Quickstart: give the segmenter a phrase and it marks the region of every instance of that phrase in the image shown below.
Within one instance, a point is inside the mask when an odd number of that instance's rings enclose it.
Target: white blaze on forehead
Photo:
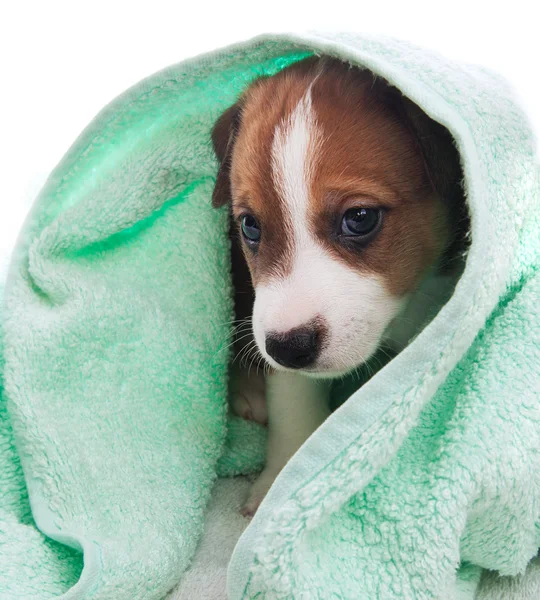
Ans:
[[[272,164],[274,184],[285,206],[285,216],[288,225],[293,226],[289,230],[294,232],[294,240],[295,246],[307,237],[307,211],[309,200],[309,192],[315,155],[321,138],[312,106],[311,85],[287,120],[276,127],[272,147]]]

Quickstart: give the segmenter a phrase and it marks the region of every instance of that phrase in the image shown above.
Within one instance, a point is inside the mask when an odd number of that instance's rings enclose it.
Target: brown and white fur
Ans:
[[[213,144],[220,163],[212,204],[217,207],[231,202],[234,238],[233,267],[237,316],[252,324],[252,332],[258,351],[270,367],[267,373],[236,371],[231,388],[233,410],[245,417],[269,423],[267,465],[256,481],[242,513],[252,516],[283,466],[328,415],[328,381],[350,372],[369,359],[384,342],[399,352],[425,324],[434,295],[446,289],[442,272],[456,252],[456,216],[463,217],[458,156],[448,132],[382,79],[369,72],[334,59],[313,57],[292,65],[276,75],[255,81],[235,104],[222,115],[213,129]],[[360,219],[377,218],[376,226],[366,235],[351,235],[343,220],[346,213]],[[241,230],[255,223],[261,239],[252,241]],[[237,351],[246,347],[250,338],[239,328]]]

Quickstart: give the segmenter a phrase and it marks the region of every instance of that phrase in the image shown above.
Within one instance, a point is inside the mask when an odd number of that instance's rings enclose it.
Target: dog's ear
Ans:
[[[402,102],[404,114],[414,134],[424,159],[427,173],[435,190],[446,204],[451,207],[455,207],[464,201],[462,183],[462,171],[460,163],[460,156],[450,132],[442,125],[429,117],[415,104],[404,96]]]
[[[236,103],[225,111],[219,118],[215,124],[211,134],[214,151],[220,164],[212,197],[212,205],[217,208],[227,204],[231,199],[231,190],[230,173],[232,152],[240,124],[241,111],[241,107],[240,103]]]
[[[456,260],[460,261],[469,244],[468,232],[470,228],[470,222],[463,184],[463,175],[459,153],[450,132],[442,125],[432,119],[414,103],[402,94],[399,90],[377,77],[373,86],[379,99],[394,110],[410,129],[422,154],[427,175],[433,188],[447,207],[451,232],[450,238],[442,260],[442,270],[451,271]]]
[[[469,242],[468,233],[470,229],[470,221],[463,184],[463,174],[461,166],[460,155],[453,138],[449,131],[442,125],[429,117],[415,104],[407,98],[403,97],[403,110],[423,155],[425,167],[433,187],[448,210],[451,235],[442,260],[441,267],[442,272],[452,272],[455,264],[459,264],[467,249]]]
[[[439,268],[442,273],[452,273],[456,265],[460,265],[469,245],[468,233],[470,229],[470,221],[463,184],[463,174],[458,150],[450,133],[444,126],[427,116],[418,106],[405,97],[403,103],[405,114],[414,133],[424,158],[424,163],[433,187],[448,209],[450,230],[451,234]]]
[[[423,157],[427,175],[431,182],[434,189],[445,203],[450,206],[454,206],[463,200],[462,175],[459,153],[449,132],[445,127],[432,119],[414,103],[402,94],[401,91],[387,83],[384,79],[376,77],[372,88],[380,101],[390,108],[406,123],[413,134]]]
[[[451,235],[442,260],[442,269],[451,271],[456,260],[460,261],[469,244],[470,221],[465,196],[460,156],[451,134],[444,126],[432,119],[414,103],[382,78],[376,77],[373,82],[372,89],[379,101],[381,101],[406,123],[414,137],[423,158],[426,173],[434,190],[448,209],[449,220]]]

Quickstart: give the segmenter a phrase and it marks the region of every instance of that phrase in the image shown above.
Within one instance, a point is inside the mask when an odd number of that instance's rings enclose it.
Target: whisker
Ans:
[[[257,361],[256,371],[258,369],[258,365],[260,361],[261,358],[263,358],[259,351],[258,347],[254,342],[253,351],[251,354],[251,362],[248,369],[248,377],[250,372],[250,371],[255,362],[256,359]]]
[[[254,342],[253,342],[246,346],[246,351],[243,357],[244,365],[244,366],[248,367],[250,363],[249,362],[254,353],[256,353],[257,350],[255,345]],[[248,369],[248,373],[249,375],[249,371]]]
[[[252,332],[250,331],[239,337],[234,337],[233,343],[235,343],[240,342],[240,341],[249,337],[252,337]]]
[[[243,347],[239,354],[240,359],[239,362],[240,366],[241,366],[245,365],[249,355],[251,353],[253,341],[252,340],[249,344]]]

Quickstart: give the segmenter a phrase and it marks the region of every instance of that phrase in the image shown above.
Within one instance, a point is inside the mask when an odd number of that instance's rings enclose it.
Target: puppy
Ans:
[[[453,257],[461,255],[461,223],[465,218],[459,158],[449,133],[393,87],[370,72],[328,57],[312,57],[290,66],[274,76],[256,80],[218,120],[212,132],[213,146],[220,164],[213,196],[214,207],[231,204],[233,276],[237,318],[243,325],[236,330],[236,352],[256,352],[269,368],[233,372],[230,404],[238,415],[268,423],[267,465],[254,484],[242,513],[252,516],[283,466],[328,415],[329,382],[360,367],[384,344],[399,352],[434,314],[429,305],[440,306],[432,295],[447,297],[455,278],[448,276],[449,271],[457,271]]]

